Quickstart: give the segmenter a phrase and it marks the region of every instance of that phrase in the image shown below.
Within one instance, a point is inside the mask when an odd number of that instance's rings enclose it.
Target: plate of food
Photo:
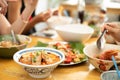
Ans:
[[[53,48],[59,50],[65,54],[65,60],[59,65],[64,66],[73,65],[81,63],[87,61],[87,58],[83,52],[84,44],[83,44],[80,42],[65,42],[61,41],[53,42],[45,43],[38,41],[36,47],[48,47]]]

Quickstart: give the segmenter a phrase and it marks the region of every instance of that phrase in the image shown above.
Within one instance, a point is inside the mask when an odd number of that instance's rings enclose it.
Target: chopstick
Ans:
[[[120,78],[120,74],[116,61],[114,57],[115,56],[112,56],[112,60],[114,64],[116,70],[119,78]]]

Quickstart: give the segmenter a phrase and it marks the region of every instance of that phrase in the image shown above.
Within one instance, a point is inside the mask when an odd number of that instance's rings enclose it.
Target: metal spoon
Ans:
[[[18,44],[19,46],[20,42],[17,38],[13,30],[11,28],[11,33],[13,40],[13,44]]]
[[[103,36],[107,31],[105,28],[104,30],[100,36],[97,41],[97,47],[100,49],[102,49],[104,46],[105,41]]]
[[[104,30],[100,36],[97,41],[97,45],[98,49],[102,49],[104,47],[105,41],[104,37],[103,37],[106,32],[108,32],[108,30],[104,29]],[[110,24],[106,24],[108,26],[112,26]]]

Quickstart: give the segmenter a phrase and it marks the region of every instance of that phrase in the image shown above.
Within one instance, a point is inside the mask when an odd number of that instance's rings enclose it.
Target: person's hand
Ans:
[[[51,11],[49,10],[46,11],[41,13],[40,12],[37,16],[36,14],[37,22],[44,22],[49,18],[51,17]]]
[[[108,30],[107,34],[112,36],[116,41],[120,42],[120,25],[119,24],[114,22],[115,23],[108,23],[103,26],[103,28]]]
[[[59,14],[59,10],[54,10],[52,14],[53,15],[58,16]]]
[[[6,0],[0,0],[0,13],[5,15],[7,11],[7,7],[8,5]]]
[[[38,18],[38,22],[43,22],[47,21],[50,17],[54,16],[58,16],[58,10],[51,11],[49,8],[48,10],[41,13],[35,16],[39,17]]]

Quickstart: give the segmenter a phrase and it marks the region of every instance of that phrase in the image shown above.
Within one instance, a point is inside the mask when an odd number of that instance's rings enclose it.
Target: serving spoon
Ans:
[[[102,33],[97,40],[97,45],[98,49],[102,49],[103,48],[105,43],[104,34],[109,31],[106,29],[104,29]],[[107,26],[112,26],[109,24],[107,24]]]
[[[105,41],[104,36],[104,35],[107,31],[105,28],[104,30],[97,40],[97,45],[98,49],[102,49],[104,46]]]

